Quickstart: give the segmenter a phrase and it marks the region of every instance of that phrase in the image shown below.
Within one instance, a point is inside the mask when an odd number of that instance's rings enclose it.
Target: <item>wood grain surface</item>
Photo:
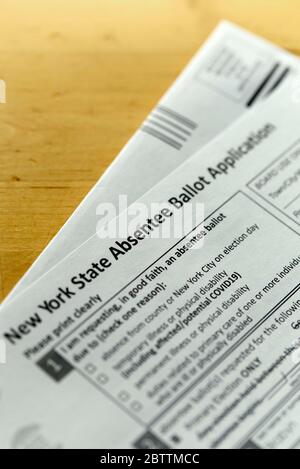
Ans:
[[[7,103],[0,105],[0,300],[5,296],[55,234],[103,172],[187,62],[221,19],[229,19],[271,40],[294,53],[300,52],[300,0],[71,0],[0,0],[0,78],[5,80],[7,85]]]

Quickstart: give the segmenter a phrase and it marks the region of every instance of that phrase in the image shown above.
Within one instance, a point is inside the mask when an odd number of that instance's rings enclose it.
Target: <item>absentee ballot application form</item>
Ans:
[[[144,224],[153,225],[147,237],[139,226],[131,226],[125,238],[101,239],[95,235],[16,299],[0,309],[0,337],[6,345],[6,364],[0,365],[1,380],[0,389],[0,444],[2,448],[35,446],[73,448],[289,448],[300,446],[300,338],[299,334],[300,206],[299,182],[300,172],[300,106],[287,83],[283,89],[246,116],[176,170],[139,200],[138,204],[160,203],[159,212]],[[197,207],[198,202],[204,204],[205,217],[194,220],[191,229],[180,238],[150,236],[160,224],[166,227],[188,206]]]

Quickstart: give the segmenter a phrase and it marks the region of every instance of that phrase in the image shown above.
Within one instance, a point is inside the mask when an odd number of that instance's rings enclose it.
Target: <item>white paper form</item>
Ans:
[[[189,233],[179,240],[141,236],[141,224],[130,228],[127,239],[100,239],[95,236],[18,297],[0,310],[0,332],[7,349],[7,364],[0,365],[1,379],[1,409],[0,447],[28,447],[165,448],[300,447],[300,348],[299,331],[300,209],[299,202],[300,138],[299,132],[300,104],[291,98],[289,86],[260,105],[259,111],[253,110],[201,151],[197,153],[133,205],[160,203],[160,223],[167,227],[187,207],[205,203],[205,220],[196,220]]]
[[[300,66],[298,59],[275,46],[225,21],[217,29],[158,105],[148,117],[111,166],[19,283],[7,299],[9,299],[38,278],[95,233],[101,219],[96,210],[100,203],[112,203],[116,208],[116,216],[119,212],[118,198],[121,193],[127,195],[129,205],[136,200],[196,151],[203,146],[250,108],[281,85],[292,70]]]

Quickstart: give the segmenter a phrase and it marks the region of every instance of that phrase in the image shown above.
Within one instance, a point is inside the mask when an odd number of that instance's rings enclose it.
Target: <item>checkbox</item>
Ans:
[[[85,371],[89,374],[91,375],[95,373],[97,370],[96,366],[90,363],[85,366]]]
[[[173,435],[171,439],[173,443],[178,444],[182,441],[181,440],[179,436],[177,435]]]
[[[108,376],[106,374],[102,373],[98,375],[96,379],[97,379],[97,383],[98,382],[103,385],[104,385],[105,383],[106,385],[109,380]]]
[[[136,413],[137,412],[141,411],[143,407],[142,404],[138,401],[133,401],[131,405],[132,411],[133,409]]]
[[[127,402],[130,398],[130,394],[126,391],[121,391],[118,396],[121,401],[123,402]]]

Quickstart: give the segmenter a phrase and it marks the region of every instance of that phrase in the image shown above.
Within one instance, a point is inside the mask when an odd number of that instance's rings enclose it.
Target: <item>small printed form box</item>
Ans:
[[[248,183],[248,187],[257,194],[274,207],[300,225],[300,139],[282,154],[271,164],[267,167],[253,179]]]

